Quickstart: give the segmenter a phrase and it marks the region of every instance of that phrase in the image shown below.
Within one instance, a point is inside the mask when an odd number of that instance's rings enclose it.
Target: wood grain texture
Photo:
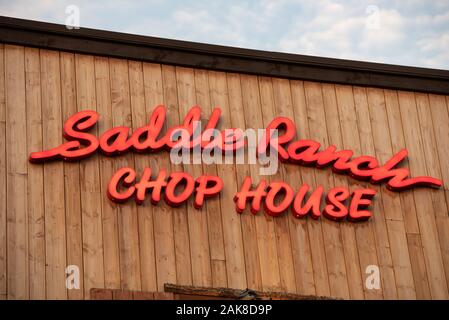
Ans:
[[[178,283],[182,283],[187,285],[191,285],[193,280],[191,257],[190,239],[188,217],[187,207],[184,203],[178,210],[174,211],[168,208],[168,210],[173,216],[173,223],[166,226],[173,228],[175,245],[176,267],[176,275]],[[179,108],[176,77],[176,69],[171,66],[162,66],[162,77],[163,85],[164,105],[166,106],[167,110],[166,124],[168,128],[179,124]],[[171,163],[168,158],[169,167],[171,171],[182,171],[183,169],[182,165]]]
[[[255,217],[247,210],[240,214],[241,230],[241,236],[235,225],[238,221],[230,208],[233,204],[229,198],[233,196],[233,192],[230,188],[229,191],[224,191],[222,203],[223,221],[226,239],[225,243],[228,265],[232,267],[229,271],[229,287],[242,288],[253,288],[262,289],[262,280],[257,238]],[[229,119],[223,121],[223,127],[228,125],[234,128],[245,129],[245,113],[240,111],[243,109],[243,97],[242,92],[241,79],[239,74],[226,74],[229,103],[228,110],[224,109],[224,113],[229,114]],[[245,162],[235,166],[235,177],[228,172],[233,169],[226,166],[219,166],[224,181],[237,190],[242,185],[244,177],[249,176],[250,172],[249,165]],[[241,254],[237,256],[234,255],[234,247],[231,241],[242,241],[243,247],[243,258]],[[213,92],[213,77],[211,76],[210,81],[210,88]],[[238,258],[234,263],[234,257]],[[241,243],[236,243],[240,247]],[[225,232],[229,230],[233,232]],[[227,198],[226,193],[229,195]]]
[[[207,213],[205,208],[198,210],[193,207],[193,198],[190,198],[186,204],[187,210],[188,224],[190,244],[190,248],[192,271],[192,281],[193,285],[208,286],[212,285],[212,277],[210,253],[209,242]],[[178,112],[175,112],[179,119],[175,122],[183,123],[184,119],[191,107],[196,106],[195,78],[193,69],[187,68],[176,67],[176,80],[178,103]],[[189,173],[194,179],[198,178],[203,172],[201,163],[197,164],[193,163],[193,156],[189,155],[189,163],[182,165],[185,172]]]
[[[135,202],[131,202],[125,206],[117,206],[118,210],[119,232],[120,262],[121,288],[131,290],[141,290],[141,277],[139,247],[139,228],[137,210]],[[110,59],[109,63],[111,84],[112,121],[114,126],[124,126],[132,128],[132,119],[130,93],[128,60]],[[122,157],[118,157],[114,163],[114,169],[117,170],[123,167],[134,167],[134,156],[131,152]]]
[[[23,141],[27,135],[26,116],[24,47],[10,46],[6,45],[5,50],[5,76],[6,82],[5,86],[6,100],[6,126],[7,182],[7,196],[6,200],[7,206],[6,228],[7,234],[6,250],[7,254],[7,277],[8,299],[25,299],[29,297],[29,292],[27,240],[27,163],[25,159],[27,151],[26,145]]]
[[[400,198],[390,191],[383,188],[377,188],[380,204],[382,205],[379,216],[379,223],[375,224],[376,235],[379,251],[379,258],[384,276],[385,298],[414,299],[416,296],[413,281],[412,272],[408,250],[403,250],[407,245],[404,221],[403,216],[405,213],[402,208]],[[388,127],[388,115],[386,108],[385,96],[383,90],[379,89],[370,89],[361,91],[359,108],[363,109],[366,103],[366,108],[359,113],[360,119],[368,114],[370,120],[363,126],[365,131],[369,131],[367,137],[362,141],[362,133],[361,136],[362,145],[365,146],[363,152],[367,154],[374,154],[379,159],[380,163],[385,163],[389,158],[393,151],[390,143],[391,139]],[[372,142],[370,146],[368,135],[371,137]]]
[[[261,213],[255,215],[256,236],[258,244],[258,250],[261,273],[262,286],[263,290],[272,291],[278,291],[281,285],[280,273],[277,248],[277,242],[275,230],[275,222],[272,217]],[[245,129],[252,128],[258,129],[263,127],[263,120],[262,116],[260,92],[257,76],[245,76],[241,75],[241,81],[243,96],[243,107],[245,118]],[[258,163],[249,165],[251,177],[254,185],[258,184],[260,180],[259,172],[260,166]]]
[[[438,238],[438,234],[433,209],[431,194],[431,190],[425,189],[413,189],[417,214],[426,265],[429,278],[429,282],[432,298],[437,299],[447,299],[448,295],[448,290],[441,252],[441,246]],[[404,135],[407,149],[415,156],[409,158],[409,162],[411,174],[416,176],[423,175],[427,175],[428,171],[426,165],[423,143],[417,109],[415,94],[410,92],[399,92],[398,96],[402,119]]]
[[[344,254],[345,270],[342,267],[340,272],[346,271],[346,276],[348,280],[349,297],[355,299],[362,299],[364,295],[363,288],[360,265],[355,236],[355,226],[350,223],[340,223],[342,245]],[[343,145],[338,107],[335,86],[328,84],[323,84],[322,87],[323,99],[325,111],[326,122],[329,144],[334,145],[340,150],[344,149]],[[334,182],[335,186],[348,186],[348,180],[339,175],[334,175]],[[340,288],[340,290],[345,290]]]
[[[0,297],[14,299],[173,299],[184,296],[163,292],[165,283],[188,286],[279,292],[304,296],[321,296],[348,299],[447,299],[449,282],[449,164],[449,98],[445,96],[365,87],[356,87],[188,68],[0,44],[0,151],[0,245]],[[389,191],[383,184],[376,186],[334,173],[328,168],[319,169],[280,162],[276,175],[260,175],[261,164],[172,164],[167,151],[139,154],[131,152],[110,158],[100,153],[78,162],[55,161],[36,165],[27,161],[29,153],[57,146],[64,141],[62,130],[65,120],[79,110],[91,109],[99,112],[100,120],[89,132],[97,135],[114,126],[127,126],[134,130],[147,124],[154,107],[163,104],[168,110],[164,129],[181,123],[192,105],[201,105],[203,129],[214,107],[220,107],[222,112],[218,128],[265,128],[275,116],[284,116],[295,120],[298,139],[314,139],[326,147],[334,144],[338,150],[351,149],[355,155],[372,155],[382,164],[403,148],[409,149],[408,158],[399,166],[410,168],[411,176],[428,175],[443,179],[444,189],[419,188],[398,193]],[[262,211],[255,215],[247,209],[241,214],[235,213],[233,197],[247,175],[256,186],[261,180],[287,182],[296,190],[305,182],[313,188],[322,185],[326,191],[338,185],[351,189],[367,187],[378,191],[370,207],[374,215],[367,223],[335,222],[326,219],[296,218],[289,212],[275,218]],[[207,200],[201,210],[193,209],[192,200],[177,209],[169,206],[162,200],[155,206],[147,199],[139,206],[132,200],[120,205],[112,202],[105,196],[108,182],[116,170],[125,166],[135,168],[138,179],[146,167],[150,167],[155,175],[163,168],[169,172],[186,171],[196,178],[202,174],[217,175],[223,179],[225,186],[220,195]],[[65,268],[74,264],[80,269],[80,289],[67,290]],[[381,290],[368,289],[365,284],[369,264],[380,267]]]
[[[157,287],[156,273],[153,216],[153,212],[151,205],[148,209],[148,201],[146,206],[138,206],[137,209],[139,233],[140,267],[141,272],[142,290],[147,291],[155,291]],[[130,89],[133,130],[145,125],[148,121],[145,105],[143,69],[142,64],[138,62],[129,61],[129,73]],[[145,155],[134,155],[135,167],[138,172],[143,172],[144,168],[149,166],[149,158]]]
[[[67,299],[67,293],[65,282],[66,254],[65,204],[64,181],[64,167],[62,162],[53,164],[44,164],[44,177],[45,229],[46,251],[46,285],[47,299]],[[63,139],[61,135],[62,125],[61,95],[60,88],[60,69],[59,52],[51,51],[41,51],[41,73],[42,85],[43,139],[43,148],[46,149],[61,144]]]
[[[267,127],[275,115],[286,116],[292,118],[291,101],[289,93],[289,89],[288,82],[278,79],[263,78],[259,77],[259,86],[261,94],[261,110],[263,117],[263,128]],[[293,292],[297,292],[292,251],[292,247],[290,233],[290,216],[286,213],[275,219],[277,247],[282,291]],[[267,176],[268,180],[274,181],[279,180],[288,182],[294,186],[294,180],[289,180],[295,176],[288,176],[285,166],[279,166],[278,162],[277,171],[274,175]],[[264,88],[263,83],[266,83]]]
[[[322,219],[323,241],[325,250],[329,280],[330,295],[335,297],[344,298],[349,298],[349,292],[348,283],[346,277],[346,269],[345,260],[339,225],[328,220]],[[310,120],[309,129],[310,137],[325,146],[330,145],[327,124],[329,110],[326,110],[330,103],[334,108],[337,107],[334,86],[326,87],[321,85],[314,88],[315,101],[309,107],[313,116]],[[322,185],[326,191],[335,186],[334,178],[332,174],[329,170],[315,171],[315,185]],[[334,119],[331,124],[339,123]],[[335,132],[334,135],[339,135],[339,132]],[[323,207],[325,202],[323,198]],[[320,126],[318,122],[322,122]]]
[[[210,220],[209,225],[215,227],[208,232],[213,233],[217,228],[219,233],[222,226],[223,230],[223,239],[217,239],[217,244],[211,243],[211,255],[212,253],[212,248],[220,252],[221,248],[220,240],[223,241],[224,256],[220,255],[226,263],[227,280],[228,286],[232,286],[236,288],[247,288],[247,272],[245,272],[244,244],[255,240],[247,238],[242,232],[241,219],[239,215],[235,216],[230,208],[234,205],[232,199],[232,188],[237,189],[236,174],[235,174],[237,165],[229,164],[224,164],[218,165],[215,172],[208,171],[214,166],[204,164],[203,167],[204,172],[216,174],[223,178],[224,184],[229,184],[231,189],[224,191],[220,197],[220,208],[215,208],[213,203],[207,202],[208,212],[217,211],[213,214],[209,214]],[[230,89],[228,88],[226,74],[218,72],[207,72],[208,84],[203,90],[210,93],[210,100],[209,104],[205,109],[205,114],[209,115],[216,106],[222,106],[222,120],[220,124],[221,129],[232,127],[232,120],[233,114],[230,108],[231,103],[239,103],[238,96],[230,96]],[[202,106],[209,101],[197,101]],[[197,81],[195,86],[199,86],[203,82]],[[211,222],[219,218],[222,219],[215,222]],[[195,79],[201,80],[200,76]]]
[[[110,202],[107,197],[101,196],[102,222],[103,242],[104,276],[105,288],[118,289],[121,287],[120,267],[120,253],[118,223],[118,210],[116,204],[111,201]],[[110,74],[109,59],[101,57],[94,57],[95,71],[96,109],[102,118],[98,126],[98,132],[103,132],[109,128],[113,127]],[[114,172],[114,160],[109,157],[100,157],[99,161],[101,184],[104,191],[110,179]]]
[[[425,153],[427,170],[429,175],[442,177],[444,185],[448,186],[446,167],[448,161],[444,160],[445,155],[448,151],[449,144],[444,137],[449,137],[449,125],[445,120],[449,120],[448,114],[444,108],[445,104],[444,96],[416,94],[416,96],[419,119],[421,126],[421,131]],[[447,231],[449,228],[449,210],[447,192],[447,186],[445,192],[446,193],[431,191],[431,194],[438,234],[441,246],[441,250],[447,282],[449,287],[449,234]],[[424,111],[431,108],[431,112]],[[437,117],[432,117],[434,113]]]
[[[176,267],[175,248],[175,234],[173,217],[173,213],[166,204],[162,203],[153,207],[154,239],[157,289],[159,291],[163,290],[164,283],[172,281],[176,281],[177,277]],[[144,63],[143,68],[146,112],[148,117],[155,106],[160,105],[164,103],[164,95],[162,71],[160,65]],[[162,168],[166,168],[167,171],[170,167],[170,163],[168,157],[162,154],[153,154],[150,159],[150,167],[157,172]],[[191,277],[191,273],[188,275]]]
[[[80,167],[79,163],[64,163],[64,184],[65,200],[66,204],[65,209],[67,240],[66,249],[67,247],[67,265],[74,265],[79,267],[80,273],[80,280],[84,279],[82,230],[82,216],[80,187],[75,190],[71,190],[73,185],[80,186]],[[61,52],[60,56],[61,90],[62,118],[66,119],[77,112],[76,81],[75,56],[72,54]],[[84,281],[80,281],[80,290],[68,290],[68,298],[78,300],[84,298]]]
[[[212,284],[216,287],[227,287],[227,279],[225,257],[225,252],[223,234],[221,206],[221,201],[220,197],[215,197],[206,202],[203,211],[205,209],[207,216],[208,239],[210,248],[211,270]],[[212,108],[209,91],[209,81],[208,72],[204,70],[194,70],[195,93],[196,103],[197,105],[202,106],[202,116],[206,118],[211,114]],[[213,164],[209,165],[203,163],[202,168],[203,173],[209,175],[217,176],[217,166]],[[203,120],[201,123],[202,129],[207,124]]]
[[[29,285],[30,299],[45,299],[46,295],[45,290],[45,230],[44,187],[44,174],[42,166],[34,166],[28,163],[28,215],[29,271],[30,283]],[[42,136],[42,117],[41,94],[40,59],[39,49],[25,48],[25,73],[26,87],[27,129],[27,144],[28,152],[42,149],[43,145]]]
[[[101,190],[99,161],[98,156],[89,162],[80,162],[80,187],[81,197],[83,250],[84,288],[84,293],[87,299],[90,293],[90,288],[100,287],[104,287],[104,268],[102,220],[101,203],[102,194]],[[76,54],[75,57],[77,101],[77,110],[96,110],[95,64],[93,56],[81,55]],[[99,128],[94,128],[95,133]]]
[[[7,274],[7,156],[6,133],[7,128],[6,109],[5,67],[5,46],[0,43],[0,183],[2,187],[0,189],[0,295],[5,298],[7,297],[7,281],[8,283]]]
[[[362,154],[362,150],[357,120],[357,115],[355,107],[354,97],[352,87],[349,86],[335,85],[341,128],[342,139],[344,148],[353,150],[355,155]],[[366,268],[371,265],[375,265],[380,267],[379,263],[378,254],[375,242],[374,227],[375,220],[380,218],[374,216],[364,224],[357,224],[355,227],[355,233],[359,256],[361,272],[365,277]],[[365,298],[370,299],[379,299],[383,297],[383,287],[377,290],[368,290],[365,285],[364,289],[365,293]],[[349,180],[349,185],[351,190],[363,187],[362,183]]]

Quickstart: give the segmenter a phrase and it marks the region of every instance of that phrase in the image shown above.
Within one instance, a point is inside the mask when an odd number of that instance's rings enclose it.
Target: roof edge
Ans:
[[[443,70],[404,66],[302,55],[256,50],[167,39],[86,28],[74,29],[67,29],[64,25],[0,16],[0,42],[26,46],[121,58],[188,67],[275,77],[363,86],[367,86],[442,94],[449,95],[449,71]]]

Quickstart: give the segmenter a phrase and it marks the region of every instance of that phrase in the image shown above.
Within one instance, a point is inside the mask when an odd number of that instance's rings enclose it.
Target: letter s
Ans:
[[[93,135],[84,132],[93,127],[96,123],[99,117],[98,113],[90,110],[81,111],[68,118],[64,125],[64,135],[66,139],[71,141],[66,142],[55,148],[39,152],[35,152],[31,153],[29,158],[30,162],[41,162],[54,159],[73,160],[79,160],[88,157],[96,151],[99,145],[98,139]],[[85,145],[85,148],[80,148],[81,144]]]

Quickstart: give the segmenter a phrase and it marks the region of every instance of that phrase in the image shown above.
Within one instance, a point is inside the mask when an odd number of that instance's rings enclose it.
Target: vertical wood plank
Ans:
[[[231,268],[234,263],[231,264],[231,259],[227,257],[228,273],[228,287],[245,288],[245,279],[246,281],[246,287],[258,290],[262,290],[262,281],[256,229],[255,216],[249,210],[245,210],[240,216],[241,226],[241,235],[243,244],[244,262],[245,271],[240,268]],[[223,126],[228,125],[233,128],[245,129],[246,127],[243,109],[243,102],[241,80],[239,74],[229,73],[226,76],[228,92],[228,117],[223,116],[224,121],[228,121],[223,124]],[[226,172],[221,173],[224,179],[229,179],[226,183],[236,191],[240,188],[245,177],[250,175],[249,164],[235,164],[235,170],[236,180]],[[223,219],[231,219],[231,215],[226,215],[228,207],[223,200],[222,205]],[[233,220],[223,221],[224,231],[228,230],[227,225],[235,225]],[[228,236],[238,240],[238,229],[231,228],[237,234],[234,238],[231,233],[225,233],[225,237]],[[210,79],[211,95],[214,91],[212,73],[210,73]],[[234,257],[232,254],[232,246],[226,250],[228,257]],[[233,279],[236,279],[236,285],[233,287]],[[227,239],[225,243],[226,248],[229,244]],[[227,198],[224,190],[223,199]],[[225,166],[223,170],[230,170]],[[242,261],[240,256],[237,261]],[[235,207],[234,202],[231,206]],[[246,274],[246,279],[243,275]]]
[[[441,175],[437,177],[442,178],[444,186],[444,190],[447,205],[449,206],[449,162],[446,160],[449,159],[449,98],[438,95],[429,94],[430,106],[430,112],[433,123],[433,127],[437,148],[441,173]]]
[[[176,283],[177,279],[176,268],[175,245],[173,213],[165,203],[162,202],[153,208],[154,237],[157,287],[158,291],[164,291],[164,283]],[[164,100],[164,93],[161,66],[156,64],[143,63],[144,84],[146,111],[148,116],[157,105],[163,104]],[[158,172],[163,168],[169,171],[170,165],[169,159],[166,154],[156,153],[151,155],[150,160],[151,169]]]
[[[358,132],[357,118],[355,109],[353,92],[351,86],[335,85],[342,135],[342,139],[344,148],[353,150],[355,155],[361,155],[362,153],[359,133]],[[379,261],[377,256],[373,226],[375,222],[374,215],[371,219],[364,223],[355,225],[355,230],[361,269],[361,274],[365,275],[365,269],[370,265],[375,265],[379,266]],[[368,290],[364,286],[365,298],[370,299],[379,299],[383,297],[383,290]],[[353,180],[349,180],[349,184],[352,189],[362,187],[361,183],[356,182]]]
[[[145,201],[143,205],[137,207],[139,234],[140,265],[142,281],[142,290],[147,291],[157,291],[156,269],[153,224],[153,207],[149,201]],[[147,124],[149,118],[146,114],[142,63],[133,61],[129,61],[129,75],[133,131]],[[145,168],[149,166],[148,154],[135,154],[134,157],[136,173],[142,174]]]
[[[426,163],[427,171],[430,176],[444,179],[445,178],[441,171],[439,155],[439,149],[444,153],[444,147],[449,147],[449,143],[438,148],[437,143],[437,139],[434,133],[434,128],[439,128],[443,133],[442,138],[445,130],[446,137],[449,137],[449,124],[437,119],[438,123],[434,124],[432,118],[432,111],[440,116],[438,118],[449,120],[445,111],[445,101],[444,96],[422,94],[416,93],[416,99],[419,123],[420,124],[423,147]],[[449,211],[445,194],[443,190],[430,190],[435,218],[441,250],[446,279],[449,287]],[[443,183],[446,187],[448,184],[447,180],[443,180]]]
[[[383,208],[376,212],[378,218],[375,223],[376,239],[383,276],[384,294],[386,299],[398,298],[403,299],[415,299],[416,295],[406,235],[406,230],[403,217],[403,211],[400,196],[397,192],[389,191],[384,185],[377,189]],[[374,154],[381,164],[385,163],[393,154],[390,132],[388,128],[388,117],[385,98],[383,90],[370,88],[366,91],[362,88],[354,88],[358,110],[359,119],[361,123],[360,128],[364,128],[365,134],[361,134],[362,150],[365,154]],[[363,135],[368,137],[362,140]],[[371,140],[372,135],[372,143],[367,142]]]
[[[141,290],[141,277],[139,247],[139,230],[136,205],[134,201],[129,201],[128,203],[118,206],[119,230],[120,256],[121,278],[121,289],[136,290]],[[132,120],[130,98],[130,90],[128,68],[128,61],[120,59],[109,59],[110,68],[111,90],[112,114],[113,126],[121,126],[132,127]],[[128,154],[116,157],[114,164],[115,170],[124,167],[134,167],[134,158],[132,152]]]
[[[35,165],[28,163],[28,225],[29,239],[28,243],[29,267],[29,289],[30,299],[45,299],[45,232],[44,223],[45,219],[44,202],[44,186],[43,167],[39,165]],[[27,143],[28,153],[35,151],[43,150],[42,139],[42,117],[41,98],[40,75],[40,62],[39,49],[29,48],[25,48],[26,109],[27,133]]]
[[[192,275],[191,252],[189,236],[189,228],[186,205],[185,205],[173,211],[173,225],[175,242],[176,268],[177,283],[183,285],[192,285]],[[176,72],[174,67],[162,65],[162,73],[164,96],[164,100],[167,110],[167,116],[166,120],[167,128],[177,125],[179,125],[178,107],[179,107],[177,91]],[[177,171],[182,171],[182,166],[170,163],[172,172]]]
[[[103,243],[104,269],[104,282],[105,288],[118,289],[121,287],[120,276],[120,252],[118,226],[118,214],[117,205],[108,199],[105,189],[114,173],[114,158],[103,156],[99,156],[100,174],[100,180],[102,192],[101,197],[102,221]],[[102,57],[94,57],[95,71],[96,107],[96,111],[100,114],[100,119],[97,125],[97,132],[102,133],[113,127],[109,63],[109,59]]]
[[[448,128],[445,126],[441,127],[436,127],[435,129],[435,133],[437,137],[441,137],[439,141],[448,135]],[[447,175],[447,171],[446,169],[448,165],[444,160],[444,158],[440,156],[440,160],[442,168],[442,170],[445,175],[443,180],[447,183],[448,180],[446,179]],[[446,187],[444,191],[445,191],[446,200],[449,207],[449,188]],[[446,104],[449,114],[449,96],[446,95]],[[440,136],[441,131],[437,133],[437,130],[441,130],[442,128],[445,135]],[[446,143],[449,143],[447,138],[444,140],[440,143],[445,143],[443,141]],[[436,121],[434,119],[434,125],[436,125]]]
[[[308,295],[316,295],[315,274],[313,266],[314,260],[320,259],[322,251],[312,252],[316,248],[322,248],[319,243],[310,238],[313,231],[309,223],[311,219],[297,219],[292,216],[292,223],[293,229],[291,230],[293,255],[295,264],[295,272],[297,284],[297,289],[298,293]],[[307,109],[303,82],[299,81],[290,81],[291,107],[291,117],[294,121],[296,125],[297,138],[306,138],[308,134]],[[287,175],[292,180],[301,181],[301,183],[311,182],[313,178],[310,168],[299,168],[295,166],[286,166]],[[325,292],[321,286],[318,290],[320,292]]]
[[[263,212],[259,212],[255,217],[259,256],[260,261],[262,285],[264,291],[279,291],[281,284],[276,240],[275,233],[275,225],[272,217],[267,215]],[[243,108],[245,116],[245,122],[246,128],[263,129],[263,121],[261,112],[260,95],[257,77],[253,76],[241,75],[241,81],[243,96]],[[257,185],[262,179],[259,174],[259,165],[249,165],[251,177],[254,185]]]
[[[322,227],[322,219],[316,220],[308,218],[308,226],[311,249],[316,291],[317,295],[330,296],[330,291],[328,265]],[[295,118],[297,127],[301,136],[305,139],[312,138],[313,133],[311,126],[320,121],[325,121],[325,119],[320,119],[316,114],[317,109],[313,107],[322,100],[321,91],[320,86],[309,82],[301,82],[298,90],[303,90],[304,94],[304,101],[297,100],[295,104]],[[312,168],[301,168],[301,174],[303,178],[303,183],[307,183],[311,188],[315,188],[317,185],[315,173]]]
[[[209,247],[208,226],[206,208],[199,210],[195,209],[193,205],[193,198],[189,198],[187,205],[187,211],[188,219],[191,257],[192,271],[192,281],[193,285],[204,286],[211,286],[212,282],[210,255]],[[193,69],[188,68],[176,67],[176,73],[178,100],[179,108],[178,106],[179,123],[182,123],[185,116],[190,108],[196,104],[195,87],[194,74]],[[196,178],[202,175],[202,168],[201,164],[183,164],[184,171]]]
[[[155,250],[156,277],[157,279],[157,290],[162,291],[164,283],[176,281],[176,273],[173,228],[173,219],[172,214],[165,204],[161,203],[157,206],[153,207],[154,240]],[[161,65],[144,63],[143,65],[144,87],[144,93],[147,115],[149,116],[153,108],[163,103],[164,98],[163,95]],[[168,159],[165,155],[158,153],[151,155],[150,163],[153,171],[158,171],[163,168],[168,169],[170,166]]]
[[[46,263],[46,279],[47,299],[67,299],[67,293],[65,282],[66,254],[65,204],[64,179],[64,168],[62,162],[44,163],[45,221]],[[61,107],[60,74],[59,52],[53,51],[41,50],[41,75],[43,131],[43,146],[44,150],[58,146],[62,143],[62,114]]]
[[[421,239],[421,236],[418,234],[407,234],[408,248],[410,253],[411,265],[414,279],[416,294],[416,299],[431,299],[428,277],[427,279],[427,273]]]
[[[426,264],[431,294],[433,299],[447,299],[448,295],[448,289],[445,276],[441,252],[441,247],[439,243],[438,234],[435,222],[435,215],[433,212],[430,190],[426,189],[413,189],[418,218],[419,226]],[[415,95],[412,93],[399,91],[398,96],[401,113],[406,146],[412,156],[408,158],[410,167],[411,176],[418,176],[427,175],[427,171],[426,166],[418,116],[416,106]]]
[[[26,124],[25,78],[24,61],[24,47],[5,45],[5,67],[6,117],[6,143],[7,165],[7,201],[7,223],[6,227],[7,235],[7,279],[8,299],[27,299],[29,295],[28,289],[29,285],[27,255],[27,149],[27,145],[21,140],[27,135]]]
[[[409,248],[410,259],[414,281],[416,294],[417,298],[431,298],[430,294],[426,268],[424,261],[424,256],[417,216],[414,197],[412,191],[408,192],[403,192],[399,194],[403,215],[402,215]],[[402,126],[402,122],[397,91],[393,90],[384,90],[385,101],[391,141],[392,151],[396,152],[406,147]]]
[[[387,116],[391,141],[392,152],[397,152],[405,147],[405,142],[402,127],[402,122],[397,93],[395,90],[384,90],[385,102],[385,108],[387,112]],[[399,194],[401,201],[401,206],[404,214],[402,216],[407,234],[408,233],[419,234],[419,229],[413,193],[414,192],[404,192]]]
[[[446,221],[449,217],[449,164],[447,160],[449,157],[449,100],[448,96],[445,96],[446,104],[446,108],[444,108],[444,97],[437,95],[429,94],[431,115],[433,120],[433,128],[436,141],[441,172],[439,177],[443,179],[443,187],[446,200],[446,209],[439,212],[435,212],[436,216],[436,220],[438,228],[442,228],[439,225],[442,220]],[[441,246],[444,259],[446,275],[446,279],[449,287],[449,276],[447,258],[448,254],[447,247],[448,244],[444,240],[448,233],[447,228],[444,230],[439,229]],[[441,224],[443,225],[447,225],[447,221]]]
[[[207,200],[206,206],[209,240],[211,261],[212,281],[213,287],[227,287],[227,277],[226,258],[223,231],[223,222],[221,208],[221,204],[224,190],[218,197],[214,197]],[[212,111],[214,106],[219,106],[224,110],[225,106],[220,103],[215,103],[212,107],[209,90],[208,72],[205,70],[194,70],[196,102],[202,109],[202,130],[204,130],[206,123],[206,119],[210,117]],[[217,165],[213,164],[203,164],[202,168],[205,175],[210,175],[217,176]],[[240,221],[235,221],[238,223],[237,227],[240,227]],[[225,86],[226,77],[223,73]],[[235,242],[242,239],[240,235],[240,239],[236,238]],[[240,252],[237,252],[236,257],[238,257]]]
[[[6,103],[5,80],[5,52],[4,45],[0,43],[0,183],[3,187],[0,190],[0,295],[5,298],[7,297],[7,157],[6,134]]]
[[[223,227],[225,256],[226,258],[226,268],[229,287],[240,288],[246,288],[247,282],[247,273],[245,269],[245,262],[244,245],[245,241],[244,237],[249,235],[242,234],[241,217],[235,212],[233,199],[234,193],[239,189],[236,180],[236,173],[241,165],[236,165],[223,163],[217,166],[217,173],[223,179],[225,187],[222,192],[220,198],[221,222]],[[210,115],[213,107],[219,106],[222,110],[221,121],[221,129],[234,127],[232,124],[232,114],[230,108],[232,98],[228,89],[226,74],[219,72],[208,72],[209,84],[206,88],[210,91],[210,101],[207,114]],[[247,241],[254,241],[254,239],[248,239]],[[201,83],[196,84],[201,86]]]
[[[348,280],[349,294],[352,299],[361,299],[364,297],[362,280],[360,272],[360,265],[357,248],[357,244],[355,236],[355,229],[353,223],[343,222],[340,225],[341,233],[341,237],[346,267],[346,272]],[[335,90],[335,86],[330,84],[322,84],[323,98],[328,136],[329,141],[329,145],[335,145],[338,151],[344,149],[341,133],[341,129],[338,108]],[[348,187],[348,179],[340,175],[334,174],[334,182],[336,186],[343,186]]]
[[[308,239],[303,242],[310,244],[310,255],[312,266],[307,268],[307,272],[304,276],[303,284],[307,285],[305,290],[317,295],[330,295],[329,281],[326,268],[326,259],[322,234],[321,223],[307,218],[302,220],[306,226]],[[303,81],[290,81],[293,111],[297,135],[302,139],[307,139],[309,136],[309,129],[307,105]],[[315,185],[315,179],[313,175],[312,168],[301,167],[300,169],[302,183],[306,183],[312,187]],[[306,235],[302,235],[303,240]]]
[[[342,240],[338,224],[322,217],[322,225],[324,246],[325,250],[329,277],[330,292],[331,296],[343,298],[349,298],[349,287],[346,278],[346,267]],[[310,138],[322,143],[324,149],[330,145],[326,121],[328,116],[326,111],[326,105],[332,104],[336,107],[336,100],[334,86],[326,87],[318,85],[315,89],[309,88],[309,98],[316,102],[312,105],[308,105],[308,114],[317,115],[309,118],[309,126]],[[318,169],[315,173],[315,178],[316,186],[323,186],[325,190],[331,189],[335,183],[331,171],[327,170],[320,171]],[[323,196],[323,207],[325,201]],[[316,91],[313,94],[312,90]]]
[[[270,291],[281,290],[281,280],[277,248],[276,229],[274,218],[267,215],[262,211],[255,217],[256,223],[256,229],[261,270],[263,290]],[[245,122],[246,128],[256,129],[263,129],[263,116],[261,110],[261,106],[260,89],[258,85],[258,78],[251,76],[241,76],[242,92],[247,93],[243,95],[245,115]],[[250,173],[254,186],[266,177],[261,177],[259,171],[262,165],[256,164],[249,164]]]
[[[100,288],[104,287],[104,269],[103,246],[102,220],[101,205],[103,195],[101,191],[99,164],[98,155],[80,162],[80,179],[82,222],[83,252],[84,282],[84,293],[86,298],[89,298],[91,288]],[[96,103],[95,68],[93,56],[81,55],[76,54],[75,57],[77,101],[77,110],[92,110],[96,111]],[[96,126],[92,131],[95,135],[99,132]]]
[[[64,162],[65,210],[67,246],[67,265],[75,265],[79,268],[80,272],[79,276],[80,280],[80,288],[68,290],[68,298],[76,300],[83,299],[84,295],[84,283],[83,262],[81,204],[79,163],[74,163]],[[75,59],[73,54],[60,52],[61,78],[61,89],[62,117],[64,121],[77,112],[76,91],[75,66]]]
[[[354,299],[359,299],[363,298],[363,286],[360,271],[360,264],[357,249],[357,243],[355,237],[355,229],[353,224],[345,221],[340,224],[341,239],[346,267],[346,274],[349,290],[349,296]],[[329,143],[329,145],[335,145],[338,151],[344,149],[343,145],[337,100],[335,90],[335,86],[330,84],[322,84],[323,99]],[[333,175],[335,186],[344,186],[349,188],[347,178],[337,174]]]
[[[264,129],[277,115],[291,117],[290,112],[286,111],[292,109],[288,107],[292,103],[289,100],[290,92],[286,90],[285,85],[289,86],[289,82],[286,80],[273,79],[265,77],[259,77],[259,83],[261,102],[261,109]],[[278,259],[280,271],[281,285],[281,290],[287,292],[297,292],[292,251],[292,247],[290,233],[290,214],[287,213],[274,219],[277,244]],[[279,160],[276,174],[263,177],[270,181],[281,180],[289,183],[294,186],[291,181],[286,179],[287,175],[284,164],[283,166]]]

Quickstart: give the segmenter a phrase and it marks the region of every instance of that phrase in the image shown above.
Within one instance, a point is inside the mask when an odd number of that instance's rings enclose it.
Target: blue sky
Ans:
[[[191,1],[136,0],[132,1],[112,0],[104,1],[74,0],[62,1],[50,0],[0,0],[0,15],[52,22],[64,24],[68,15],[64,11],[68,5],[76,5],[80,10],[80,26],[168,38],[283,52],[425,67],[449,70],[449,0],[404,0],[372,1],[282,0],[236,1],[205,0]]]

